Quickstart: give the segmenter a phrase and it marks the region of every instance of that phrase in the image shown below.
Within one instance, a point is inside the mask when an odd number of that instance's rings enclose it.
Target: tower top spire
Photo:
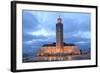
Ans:
[[[57,19],[57,23],[62,23],[62,18],[59,16]]]

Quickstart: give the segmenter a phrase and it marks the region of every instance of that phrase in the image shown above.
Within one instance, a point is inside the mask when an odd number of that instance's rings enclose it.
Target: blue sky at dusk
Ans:
[[[64,42],[69,43],[73,43],[77,45],[79,47],[84,50],[85,48],[85,50],[91,48],[90,46],[90,42],[91,38],[90,39],[91,33],[91,29],[90,31],[91,27],[90,29],[91,22],[90,24],[91,20],[90,21],[91,17],[91,14],[87,13],[83,13],[69,12],[58,12],[42,11],[37,11],[27,10],[23,10],[22,16],[23,34],[23,44],[22,42],[23,48],[23,53],[35,53],[40,49],[43,44],[46,44],[56,42],[56,28],[57,18],[60,16],[62,18],[63,26]]]

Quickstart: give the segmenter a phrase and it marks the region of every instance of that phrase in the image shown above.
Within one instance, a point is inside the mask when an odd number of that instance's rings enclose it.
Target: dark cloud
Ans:
[[[40,39],[45,40],[49,38],[42,35],[38,35],[40,36],[34,35],[24,34],[23,37],[23,43],[25,41],[29,41],[35,39],[35,40]]]
[[[69,18],[65,18],[63,21],[64,31],[65,33],[68,32],[83,31],[90,31],[90,20],[89,19],[85,20],[87,19],[81,19],[84,21],[80,22],[79,21],[78,19]]]
[[[23,27],[23,32],[34,31],[35,29],[35,32],[38,28],[38,21],[35,16],[34,16],[30,13],[28,11],[24,11],[23,9],[23,17],[22,15],[23,19],[22,17]]]
[[[33,39],[33,36],[31,35],[23,34],[23,38],[22,36],[23,40],[23,43],[25,41],[29,41]]]
[[[64,40],[67,44],[67,42],[71,43],[75,43],[81,41],[85,41],[86,42],[90,41],[90,39],[84,38],[71,37],[67,38],[65,36]]]

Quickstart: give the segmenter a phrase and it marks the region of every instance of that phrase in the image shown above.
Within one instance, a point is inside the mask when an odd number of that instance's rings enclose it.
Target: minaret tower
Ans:
[[[56,49],[60,49],[60,52],[63,48],[63,26],[61,17],[59,16],[57,20],[56,29]]]

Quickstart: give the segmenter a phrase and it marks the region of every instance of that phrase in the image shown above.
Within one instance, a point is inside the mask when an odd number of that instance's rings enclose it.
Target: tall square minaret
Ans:
[[[57,20],[56,29],[56,49],[63,49],[63,26],[61,17],[59,16]]]

